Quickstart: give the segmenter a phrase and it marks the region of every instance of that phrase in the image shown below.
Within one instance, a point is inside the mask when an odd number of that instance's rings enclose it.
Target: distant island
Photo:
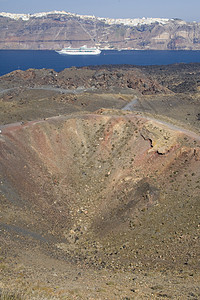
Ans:
[[[117,19],[96,17],[94,16],[80,15],[63,11],[54,11],[50,12],[31,14],[24,14],[0,13],[0,49],[11,49],[58,50],[67,47],[79,47],[84,45],[91,46],[96,46],[101,49],[133,50],[200,50],[200,23],[194,22],[188,22],[178,19],[149,18]]]

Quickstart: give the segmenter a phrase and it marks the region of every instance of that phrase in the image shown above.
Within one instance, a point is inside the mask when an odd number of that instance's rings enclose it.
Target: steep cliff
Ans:
[[[96,44],[101,48],[132,49],[143,49],[174,50],[181,49],[188,50],[200,50],[200,24],[195,22],[190,23],[177,19],[161,19],[157,18],[129,19],[117,19],[99,18],[92,16],[84,16],[63,12],[56,12],[42,13],[32,15],[0,13],[0,49],[50,49],[54,50],[69,46],[76,47],[85,44],[89,46]]]

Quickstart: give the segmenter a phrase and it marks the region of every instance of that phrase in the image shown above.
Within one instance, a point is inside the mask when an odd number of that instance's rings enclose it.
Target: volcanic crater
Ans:
[[[41,119],[1,125],[0,144],[0,218],[1,258],[0,262],[1,274],[0,292],[19,293],[20,298],[31,299],[159,299],[163,297],[177,299],[198,299],[200,292],[198,283],[199,277],[199,214],[200,136],[196,133],[143,114],[139,111],[134,112],[108,108],[90,112],[86,111],[46,117]]]

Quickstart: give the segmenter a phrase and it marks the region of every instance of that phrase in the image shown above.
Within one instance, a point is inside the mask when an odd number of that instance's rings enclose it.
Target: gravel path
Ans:
[[[144,118],[150,121],[153,121],[166,126],[170,129],[177,131],[178,131],[185,134],[190,137],[200,141],[200,135],[199,135],[194,132],[178,126],[172,124],[165,121],[164,121],[151,117],[144,116]],[[122,110],[125,111],[136,111],[135,109],[135,105],[138,104],[138,98],[136,98],[134,99],[123,107]]]

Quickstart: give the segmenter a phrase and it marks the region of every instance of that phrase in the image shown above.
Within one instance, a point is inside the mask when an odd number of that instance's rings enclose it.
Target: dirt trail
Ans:
[[[166,126],[170,129],[184,134],[190,137],[199,141],[200,141],[200,135],[199,135],[194,132],[181,127],[177,126],[165,121],[151,117],[142,115],[142,118],[147,120],[148,121],[152,121],[162,125]],[[5,133],[4,132],[4,130],[8,129],[9,131],[17,128],[20,126],[26,126],[31,124],[35,124],[43,122],[47,120],[64,119],[69,119],[70,117],[71,116],[66,116],[61,115],[57,116],[51,117],[41,120],[38,120],[26,122],[27,123],[19,122],[4,125],[0,125],[1,134]],[[126,105],[122,108],[123,112],[125,110],[130,111],[134,111],[134,106],[137,102],[137,98],[135,99]]]
[[[166,126],[171,129],[177,131],[186,135],[190,137],[200,141],[200,135],[199,135],[194,132],[183,128],[172,124],[164,121],[160,120],[150,117],[145,117],[147,120],[156,122],[165,126]]]
[[[7,93],[11,91],[17,90],[19,87],[15,87],[13,88],[3,89],[1,90],[0,88],[0,95],[3,94]]]
[[[59,93],[70,94],[78,94],[84,92],[88,92],[94,90],[93,88],[87,88],[87,89],[84,87],[80,87],[73,89],[67,89],[55,87],[47,86],[39,86],[31,88],[30,87],[27,89],[34,90],[43,90],[54,91]]]
[[[135,111],[134,107],[136,103],[137,104],[138,103],[138,99],[136,96],[132,101],[125,105],[122,109],[124,111]]]
[[[66,89],[57,87],[47,86],[37,86],[33,87],[25,87],[25,89],[30,90],[42,90],[53,91],[64,94],[79,94],[79,93],[92,91],[95,89],[93,88],[87,88],[87,89],[84,87],[79,87],[75,89]],[[14,88],[4,89],[0,90],[0,94],[5,94],[5,93],[19,89],[19,87],[12,87]]]
[[[170,129],[177,131],[186,135],[199,141],[200,141],[200,135],[199,135],[194,132],[178,126],[174,125],[173,124],[156,118],[145,116],[143,115],[142,117],[149,121],[152,121],[162,125],[166,126]],[[134,112],[138,111],[134,108],[135,106],[138,102],[138,98],[134,98],[132,101],[125,105],[122,109],[124,111],[128,111]]]

